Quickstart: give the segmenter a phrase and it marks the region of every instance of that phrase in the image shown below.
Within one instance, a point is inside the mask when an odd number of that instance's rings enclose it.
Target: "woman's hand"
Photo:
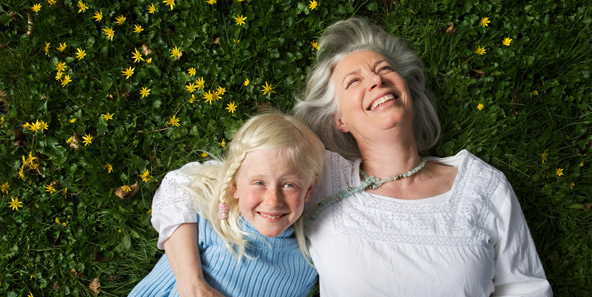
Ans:
[[[164,242],[164,247],[166,255],[176,279],[176,285],[180,296],[185,297],[225,297],[209,285],[204,279],[202,270],[197,241],[198,237],[197,223],[185,223],[175,230],[169,239]]]

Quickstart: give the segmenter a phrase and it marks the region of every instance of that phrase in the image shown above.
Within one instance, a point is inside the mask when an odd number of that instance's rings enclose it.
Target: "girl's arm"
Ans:
[[[164,241],[164,248],[172,270],[176,279],[176,284],[179,295],[183,297],[190,296],[201,296],[224,297],[219,292],[211,287],[205,280],[203,275],[197,242],[198,231],[196,223],[184,223],[175,230],[168,240]]]

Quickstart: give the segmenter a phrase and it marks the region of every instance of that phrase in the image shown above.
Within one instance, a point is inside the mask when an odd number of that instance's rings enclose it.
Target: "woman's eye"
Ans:
[[[263,186],[264,184],[264,183],[260,181],[257,181],[253,183],[254,185]]]
[[[350,82],[349,80],[346,86],[346,89],[352,86],[355,86],[358,82],[359,84],[360,79],[356,78],[353,79],[350,80]]]
[[[393,71],[392,67],[388,65],[380,67],[378,72],[381,73],[387,73]]]

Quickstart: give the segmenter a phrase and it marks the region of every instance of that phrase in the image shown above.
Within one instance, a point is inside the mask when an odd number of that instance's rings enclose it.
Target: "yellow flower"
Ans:
[[[49,0],[47,1],[50,6],[54,5],[56,2],[56,0]]]
[[[20,179],[24,179],[25,175],[24,177],[24,164],[19,168],[18,175]]]
[[[209,155],[205,152],[202,152],[201,155],[201,157],[205,157],[204,158],[208,156]]]
[[[235,102],[231,102],[229,103],[228,103],[226,108],[225,109],[229,111],[227,112],[233,113],[235,112],[237,105],[236,107]]]
[[[113,29],[111,28],[105,28],[102,30],[106,33],[103,34],[108,37],[112,41],[114,37],[114,33],[115,33]]]
[[[225,88],[224,88],[220,86],[216,89],[216,94],[220,96],[224,95],[226,91]]]
[[[312,47],[316,49],[317,50],[319,49],[319,45],[317,41],[312,41],[311,43]]]
[[[556,168],[556,172],[555,170],[557,176],[562,176],[563,174],[563,169],[561,168]]]
[[[316,0],[310,0],[309,3],[309,8],[310,10],[314,10],[317,6],[318,4]]]
[[[574,190],[573,189],[575,186],[575,184],[576,183],[572,182],[570,184],[570,189]]]
[[[189,83],[188,85],[185,85],[187,91],[191,93],[192,93],[196,90],[197,86],[193,83]]]
[[[59,81],[60,80],[61,80],[63,73],[63,72],[58,71],[56,74],[55,79]]]
[[[122,188],[123,191],[126,192],[130,192],[131,190],[130,186],[128,185],[123,185]]]
[[[197,86],[198,89],[203,90],[205,87],[205,79],[204,81],[203,77],[199,77],[201,78],[198,78],[195,82]]]
[[[38,121],[37,124],[41,131],[42,132],[44,131],[42,130],[47,130],[48,128],[48,124],[42,120],[40,121]]]
[[[145,182],[151,181],[150,180],[154,177],[150,175],[149,174],[149,170],[146,170],[145,172],[140,175],[140,178]]]
[[[88,6],[83,2],[79,0],[77,5],[79,8],[79,9],[78,13],[83,12],[85,12],[88,8]]]
[[[144,61],[144,60],[141,53],[137,50],[137,47],[136,49],[135,47],[134,52],[132,52],[132,59],[134,59],[134,63],[138,63],[140,61]]]
[[[34,169],[38,168],[39,164],[35,160],[38,158],[34,156],[33,157],[32,153],[31,151],[26,159],[24,158],[26,157],[22,156],[23,164],[23,166],[26,166],[30,169]]]
[[[181,55],[181,50],[177,47],[175,46],[174,48],[170,50],[171,56],[169,57],[174,57],[178,59]]]
[[[122,75],[126,76],[126,80],[130,78],[128,77],[131,77],[134,73],[135,68],[132,68],[130,65],[127,69],[125,69],[122,71]]]
[[[38,4],[34,4],[31,8],[32,11],[36,13],[38,13],[40,10],[42,6],[39,2]]]
[[[69,137],[66,141],[67,144],[70,144],[72,141],[73,137],[71,137],[73,136]]]
[[[11,197],[11,202],[9,202],[9,208],[12,208],[13,211],[17,211],[20,209],[18,209],[19,207],[22,208],[22,201],[21,203],[18,199],[18,197]]]
[[[85,133],[86,134],[82,137],[83,139],[84,146],[88,146],[86,145],[92,144],[92,139],[94,138],[90,135]]]
[[[489,17],[485,17],[481,18],[480,22],[481,26],[486,27],[488,26],[490,22]]]
[[[482,46],[478,46],[477,50],[474,52],[478,54],[478,55],[482,55],[486,54],[486,49],[481,47]]]
[[[134,25],[134,29],[133,31],[134,33],[138,33],[138,34],[142,32],[144,30],[141,25],[137,24]]]
[[[51,43],[47,42],[45,43],[44,52],[47,53],[45,54],[49,56],[49,54],[48,54]]]
[[[238,44],[240,43],[240,38],[239,40],[235,39],[233,39],[233,43]]]
[[[8,194],[8,189],[9,191],[10,187],[8,183],[8,182],[3,183],[5,184],[0,185],[0,192],[5,193],[3,194]]]
[[[244,86],[248,86],[250,83],[249,79],[247,78],[245,78],[245,80],[243,84]]]
[[[34,296],[32,292],[28,292],[30,293],[26,296],[29,297],[34,297]]]
[[[93,17],[96,20],[94,21],[100,22],[102,20],[103,16],[102,11],[96,11]]]
[[[175,0],[165,0],[162,2],[166,5],[170,6],[170,10],[173,10],[173,8],[175,5]]]
[[[195,94],[191,94],[191,96],[189,100],[187,101],[190,103],[194,103],[196,101]]]
[[[70,123],[74,123],[78,120],[75,118],[73,118],[69,120]]]
[[[45,187],[45,192],[49,192],[51,194],[55,193],[56,191],[57,190],[53,187],[54,186],[50,184],[46,186]]]
[[[65,75],[63,79],[62,80],[61,85],[62,83],[62,87],[64,87],[69,83],[72,81],[69,75]]]
[[[63,43],[59,43],[59,46],[57,48],[59,52],[63,52],[66,49],[67,45],[65,42]]]
[[[484,106],[484,105],[480,103],[479,105],[478,103],[477,109],[479,110],[483,110]]]
[[[508,37],[507,37],[505,38],[504,38],[502,42],[503,44],[503,45],[507,46],[511,46],[510,45],[512,41],[512,39]]]
[[[151,89],[145,88],[147,87],[142,87],[141,91],[140,89],[141,98],[143,98],[147,97],[150,93]]]
[[[243,26],[241,25],[245,24],[245,20],[248,18],[243,16],[244,15],[240,15],[235,17],[234,16],[234,20],[236,24],[236,25]]]
[[[103,166],[103,168],[107,169],[109,175],[113,170],[113,168],[111,164],[109,163],[105,163]]]
[[[109,113],[103,114],[101,116],[105,121],[112,120],[114,115],[114,114],[107,112]]]
[[[117,17],[116,18],[115,24],[116,22],[116,24],[121,25],[126,21],[126,17],[122,15],[121,15]]]
[[[216,0],[206,0],[207,3],[211,5],[215,4],[216,2]]]
[[[152,58],[147,58],[146,61],[146,63],[150,64],[152,62]]]
[[[265,96],[267,94],[269,96],[272,94],[270,93],[275,93],[275,91],[273,91],[273,87],[266,82],[268,81],[265,81],[265,85],[262,85],[263,89],[261,90]]]
[[[156,6],[155,8],[154,4],[151,4],[148,8],[148,13],[150,14],[154,14],[156,10]]]
[[[535,96],[538,96],[539,93],[538,90],[534,90],[533,92],[532,90],[532,94]]]
[[[196,74],[196,69],[194,67],[190,67],[187,71],[190,76],[195,76]]]
[[[579,165],[579,167],[583,167],[584,166],[584,162],[581,162]]]
[[[546,149],[541,155],[541,162],[544,163],[547,161],[548,157],[548,152]]]
[[[65,70],[66,66],[66,64],[60,61],[58,61],[55,65],[55,70],[59,72],[63,72]]]
[[[170,118],[168,122],[168,126],[169,125],[173,126],[178,127],[180,126],[179,119],[174,115],[171,117]]]
[[[212,104],[212,100],[213,101],[215,100],[214,96],[215,95],[210,92],[212,91],[207,91],[209,92],[204,93],[203,99],[204,99],[206,103]]]
[[[220,144],[222,148],[225,148],[226,144],[225,139],[223,139]]]
[[[85,50],[80,49],[82,48],[77,48],[77,50],[76,57],[77,57],[79,61],[83,59],[86,55]]]

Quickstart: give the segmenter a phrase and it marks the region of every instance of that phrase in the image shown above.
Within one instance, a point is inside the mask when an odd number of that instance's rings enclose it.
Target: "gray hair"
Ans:
[[[410,92],[414,107],[413,122],[414,137],[419,151],[424,152],[437,143],[441,130],[436,110],[435,101],[425,86],[425,76],[423,63],[418,55],[408,47],[405,41],[384,31],[381,27],[369,23],[362,18],[354,17],[331,25],[324,31],[320,39],[316,65],[309,74],[303,99],[297,100],[294,111],[295,115],[302,119],[321,139],[327,149],[338,153],[344,157],[353,160],[361,157],[356,140],[350,133],[344,133],[337,129],[335,123],[340,111],[335,95],[335,88],[330,77],[337,64],[350,53],[365,50],[374,51],[384,56],[404,79]]]

